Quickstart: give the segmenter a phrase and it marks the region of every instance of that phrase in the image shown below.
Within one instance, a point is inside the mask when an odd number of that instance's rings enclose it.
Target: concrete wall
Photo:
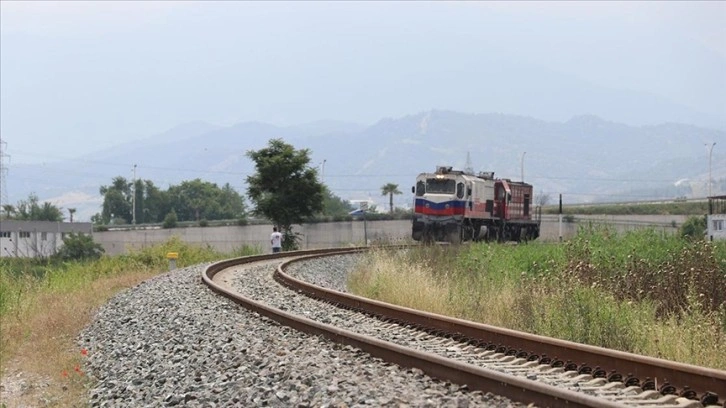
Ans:
[[[219,251],[228,253],[243,246],[257,247],[264,252],[270,251],[270,241],[271,225],[251,225],[245,226],[197,227],[169,229],[142,229],[119,231],[94,232],[94,240],[102,245],[108,255],[122,254],[131,249],[140,249],[168,241],[171,237],[176,236],[185,242],[197,245],[208,245]],[[411,220],[392,220],[390,221],[356,221],[298,225],[292,230],[300,235],[301,249],[364,245],[366,237],[369,243],[382,242],[393,243],[410,241]],[[542,220],[540,241],[556,241],[570,238],[576,234],[578,228],[589,223],[610,225],[618,231],[626,231],[645,227],[656,228],[666,233],[675,233],[680,225],[686,220],[688,216],[575,216],[573,222],[558,223],[558,215],[545,215]]]

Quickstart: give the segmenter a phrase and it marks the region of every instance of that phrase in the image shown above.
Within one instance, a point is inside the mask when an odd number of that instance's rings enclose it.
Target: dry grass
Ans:
[[[465,283],[461,285],[445,270],[433,273],[428,259],[423,259],[419,262],[412,261],[398,252],[381,250],[372,252],[352,275],[348,285],[351,291],[359,295],[429,312],[472,320],[494,325],[512,325],[512,312],[515,308],[517,296],[516,288],[506,282],[495,286],[479,287]]]
[[[174,237],[164,244],[125,255],[106,257],[90,262],[70,262],[58,263],[29,260],[0,258],[0,372],[5,389],[0,407],[5,408],[36,406],[59,407],[86,407],[88,379],[82,370],[84,356],[77,343],[79,333],[92,321],[96,310],[118,292],[135,286],[143,281],[168,270],[167,252],[176,252],[180,254],[177,264],[179,268],[210,261],[258,253],[257,249],[243,247],[231,254],[220,254],[210,248],[191,246]]]
[[[3,378],[18,373],[31,380],[30,389],[22,394],[1,402],[9,408],[23,406],[40,406],[73,407],[86,405],[78,401],[86,401],[87,380],[81,369],[83,356],[76,342],[77,334],[92,321],[94,311],[120,290],[132,287],[158,273],[143,270],[102,278],[70,292],[62,291],[38,292],[28,296],[11,316],[5,315],[2,319],[2,332],[0,339],[2,346],[2,363]]]
[[[638,273],[647,274],[650,286],[671,295],[663,300],[672,308],[667,310],[656,298],[640,296],[637,300],[622,293],[642,293],[642,286],[630,292],[622,290],[631,271],[605,285],[604,279],[595,277],[603,270],[589,258],[572,259],[572,248],[531,244],[526,246],[474,245],[444,250],[436,248],[412,250],[403,255],[384,251],[373,252],[352,276],[349,286],[352,293],[399,305],[512,329],[691,364],[726,370],[726,303],[714,309],[714,299],[720,302],[722,293],[713,298],[698,285],[688,286],[679,281],[669,289],[670,275],[707,272],[711,283],[724,281],[723,266],[726,260],[720,247],[702,257],[683,257],[679,267],[660,268],[660,274],[649,273],[644,265],[651,261],[635,263],[631,261]],[[690,256],[694,247],[701,248],[701,244],[685,244],[683,249],[668,247],[663,251],[668,257],[679,258],[680,252]],[[588,264],[587,275],[571,266]],[[651,237],[645,233],[648,241],[641,244],[653,250]],[[608,253],[604,265],[614,266]],[[604,248],[588,244],[589,251]],[[631,279],[630,283],[644,283],[644,279]],[[625,247],[632,248],[635,244],[626,242]],[[658,256],[647,257],[654,263]]]

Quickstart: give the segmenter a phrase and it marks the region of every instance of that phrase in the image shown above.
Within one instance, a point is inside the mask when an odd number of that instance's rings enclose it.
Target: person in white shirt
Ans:
[[[273,227],[273,231],[271,235],[271,241],[272,251],[273,253],[277,253],[281,251],[282,243],[282,234],[278,231],[277,227]]]

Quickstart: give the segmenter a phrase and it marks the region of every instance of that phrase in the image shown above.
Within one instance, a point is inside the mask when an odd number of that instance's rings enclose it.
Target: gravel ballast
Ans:
[[[298,332],[243,308],[211,292],[200,280],[205,264],[173,271],[149,280],[116,296],[99,310],[94,322],[81,333],[80,346],[89,350],[85,369],[96,382],[89,395],[90,405],[100,407],[189,406],[202,407],[251,406],[334,407],[386,406],[405,407],[496,407],[517,406],[506,399],[477,391],[471,392],[457,385],[432,379],[420,371],[389,364],[351,347],[338,345],[323,339]],[[343,290],[347,271],[353,264],[354,257],[334,257],[325,264],[329,273],[322,273],[319,265],[293,267],[295,276]],[[247,293],[263,293],[283,299],[292,298],[292,292],[266,280],[239,278]],[[265,266],[256,266],[241,273],[270,273],[279,261],[268,262]]]

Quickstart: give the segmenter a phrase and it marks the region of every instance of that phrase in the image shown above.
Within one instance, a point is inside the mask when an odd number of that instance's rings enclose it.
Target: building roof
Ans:
[[[48,221],[32,221],[10,220],[0,220],[0,231],[18,231],[41,232],[64,233],[92,233],[94,224],[85,222],[72,223]]]

